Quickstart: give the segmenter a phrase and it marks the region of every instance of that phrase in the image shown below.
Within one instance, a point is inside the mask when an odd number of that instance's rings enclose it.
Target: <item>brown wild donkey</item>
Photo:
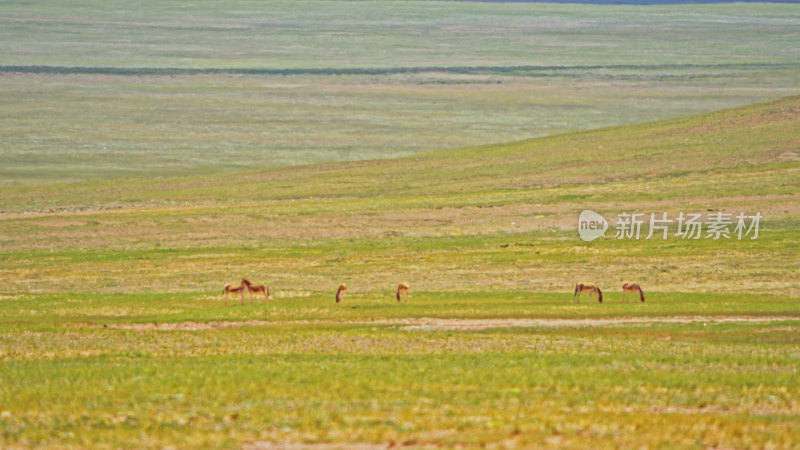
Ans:
[[[225,297],[225,304],[227,307],[228,301],[228,295],[230,294],[239,295],[241,299],[241,304],[244,305],[243,297],[243,293],[246,288],[246,286],[243,281],[238,287],[234,287],[234,286],[230,284],[226,284],[223,290],[223,293]]]
[[[408,284],[404,282],[403,282],[398,285],[396,296],[397,302],[400,302],[404,296],[407,302],[407,295],[410,288]]]
[[[248,279],[243,279],[241,284],[245,285],[250,294],[251,305],[253,302],[253,293],[258,294],[260,293],[264,295],[266,304],[269,300],[270,294],[269,287],[262,285],[253,285]]]
[[[645,297],[642,289],[639,284],[635,283],[624,283],[622,289],[623,287],[623,299],[627,302],[629,302],[629,294],[639,292],[640,301],[643,302],[645,301]]]
[[[339,284],[335,299],[337,304],[341,302],[343,300],[347,286],[344,284]]]
[[[573,302],[575,302],[577,296],[577,304],[580,300],[580,295],[583,293],[590,295],[594,294],[598,296],[598,302],[602,304],[603,298],[602,292],[599,287],[592,283],[578,283],[575,287],[573,298]]]

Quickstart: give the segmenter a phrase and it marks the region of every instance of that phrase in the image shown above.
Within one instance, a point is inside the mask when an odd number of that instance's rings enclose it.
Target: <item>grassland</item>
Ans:
[[[614,6],[460,2],[192,2],[163,1],[145,8],[120,1],[45,1],[0,3],[0,382],[0,447],[111,448],[520,448],[798,448],[800,412],[800,114],[799,79],[800,11],[796,5],[767,4]],[[580,241],[575,224],[581,209],[598,211],[613,222],[619,213],[740,212],[764,215],[758,239],[678,239],[649,239]],[[219,291],[244,277],[271,286],[273,300],[226,305]],[[575,281],[598,282],[606,300],[569,303]],[[621,302],[622,281],[637,281],[645,287],[647,302]],[[402,280],[412,284],[408,303],[395,303],[393,288]],[[344,304],[333,303],[334,288],[343,281],[349,285]]]
[[[427,447],[765,447],[796,448],[800,399],[798,370],[800,235],[798,224],[800,97],[792,97],[746,107],[662,121],[386,160],[329,164],[178,178],[153,178],[0,188],[0,365],[0,446],[265,448],[276,443],[325,448],[406,446]],[[589,208],[614,219],[620,211],[759,211],[766,217],[757,240],[615,240],[611,236],[589,243],[578,240],[575,221],[580,210]],[[224,306],[219,290],[243,276],[270,284],[275,295],[271,303]],[[606,302],[570,303],[572,283],[588,278],[606,290]],[[618,287],[624,279],[643,282],[647,302],[622,304]],[[402,279],[413,285],[409,303],[394,303],[391,286]],[[333,304],[333,288],[346,281],[350,289],[343,305]],[[524,325],[498,327],[508,319],[527,319]],[[452,327],[466,319],[484,324],[476,327]]]
[[[798,163],[797,159],[798,99],[794,97],[739,109],[659,122],[437,153],[412,158],[191,177],[4,188],[0,199],[3,272],[0,277],[8,290],[51,291],[53,287],[78,292],[216,292],[223,280],[244,276],[271,281],[278,289],[326,290],[344,281],[360,292],[387,288],[400,279],[414,280],[415,288],[428,291],[495,289],[558,291],[587,276],[603,285],[617,285],[623,279],[638,279],[661,291],[785,292],[790,295],[798,289]],[[592,209],[613,220],[623,211],[668,212],[675,218],[678,212],[761,212],[765,218],[759,240],[601,240],[587,245],[576,237],[576,220],[581,209]]]
[[[200,2],[187,11],[182,2],[169,1],[134,9],[122,2],[88,1],[72,5],[50,1],[1,3],[0,10],[0,128],[0,184],[40,184],[110,178],[189,175],[320,162],[385,158],[682,116],[773,99],[796,93],[799,69],[796,48],[800,47],[800,13],[796,5],[766,4],[650,6],[646,7],[462,2]]]
[[[643,305],[570,305],[557,297],[537,294],[473,295],[459,298],[415,293],[408,305],[393,305],[384,299],[354,296],[337,308],[327,296],[277,301],[269,306],[221,307],[218,301],[182,295],[37,297],[3,300],[1,396],[2,445],[145,447],[254,447],[277,441],[313,446],[326,443],[383,447],[391,443],[424,447],[457,446],[663,447],[748,447],[770,445],[789,448],[797,445],[794,429],[799,411],[797,366],[798,324],[796,303],[779,296],[761,298],[787,316],[783,320],[747,323],[717,323],[712,320],[682,324],[511,328],[480,331],[452,331],[368,322],[379,316],[433,315],[446,309],[458,317],[469,311],[482,316],[551,313],[560,316],[598,317],[606,314],[754,312],[752,297],[692,296],[657,296]],[[198,320],[202,316],[237,321],[245,317],[272,321],[272,325],[206,330],[102,327],[106,324],[159,320]],[[279,323],[275,317],[322,318],[320,323]]]

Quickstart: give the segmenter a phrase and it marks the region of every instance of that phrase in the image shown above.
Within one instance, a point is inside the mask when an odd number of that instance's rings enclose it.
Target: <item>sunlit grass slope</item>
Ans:
[[[31,187],[9,187],[0,189],[3,282],[7,290],[105,292],[212,292],[245,275],[271,283],[278,289],[326,290],[342,280],[363,291],[379,290],[402,278],[414,282],[415,288],[434,291],[482,288],[565,290],[578,278],[616,286],[625,278],[645,282],[650,289],[667,290],[756,292],[762,289],[784,290],[798,286],[798,224],[800,97],[789,97],[778,101],[672,120],[431,154],[413,158],[312,166],[201,177],[147,179]],[[603,239],[585,244],[577,235],[577,216],[582,209],[593,209],[613,221],[620,212],[700,212],[761,213],[765,217],[759,239],[616,240],[612,231]]]

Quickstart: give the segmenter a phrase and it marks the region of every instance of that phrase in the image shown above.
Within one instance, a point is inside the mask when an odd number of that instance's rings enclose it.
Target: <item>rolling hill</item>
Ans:
[[[438,152],[417,157],[248,171],[198,177],[134,179],[69,184],[0,188],[0,229],[3,269],[0,279],[9,290],[103,292],[215,292],[224,280],[251,273],[285,289],[325,290],[345,279],[367,291],[381,289],[398,279],[413,280],[417,289],[439,291],[482,289],[559,291],[581,278],[614,285],[623,279],[637,279],[657,290],[747,292],[798,287],[800,152],[800,96],[750,106],[657,122],[587,131],[510,143]],[[589,208],[613,220],[622,212],[701,212],[760,213],[766,217],[758,240],[616,240],[612,235],[588,244],[577,239],[577,214]]]
[[[418,1],[371,1],[243,2],[235,4],[204,1],[188,12],[182,0],[165,0],[146,9],[133,8],[121,1],[90,0],[68,5],[56,0],[0,2],[0,104],[7,113],[0,116],[0,185],[29,185],[154,176],[202,176],[212,173],[333,162],[382,159],[657,120],[740,106],[796,94],[800,73],[796,49],[800,47],[800,8],[789,4],[740,2],[727,4],[603,5],[508,2]]]

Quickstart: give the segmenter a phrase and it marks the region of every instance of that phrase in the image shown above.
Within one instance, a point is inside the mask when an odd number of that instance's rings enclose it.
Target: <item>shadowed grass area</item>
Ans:
[[[117,178],[192,175],[305,164],[399,157],[442,149],[507,141],[667,118],[753,103],[796,93],[800,71],[795,49],[800,45],[800,14],[796,6],[770,3],[725,5],[564,5],[521,3],[383,1],[195,2],[189,11],[181,1],[163,1],[145,8],[132,8],[123,2],[90,0],[68,5],[52,0],[0,3],[0,108],[11,113],[0,115],[0,185],[40,184]]]

